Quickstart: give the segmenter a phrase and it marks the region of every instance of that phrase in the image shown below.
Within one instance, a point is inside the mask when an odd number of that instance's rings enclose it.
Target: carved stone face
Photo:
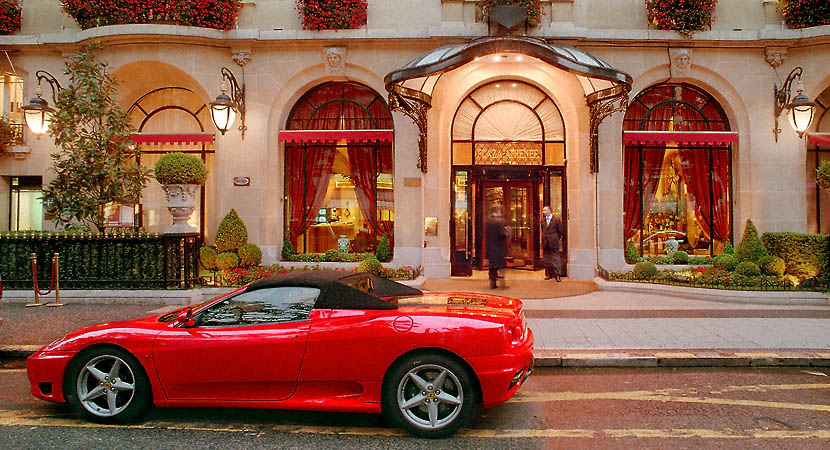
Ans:
[[[345,53],[346,49],[342,47],[328,47],[324,49],[324,63],[327,74],[334,75],[345,75]]]
[[[671,52],[671,62],[673,75],[680,76],[688,76],[691,66],[691,49],[673,49]]]

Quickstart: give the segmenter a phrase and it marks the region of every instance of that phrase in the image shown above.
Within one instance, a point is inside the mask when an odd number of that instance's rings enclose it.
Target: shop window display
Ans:
[[[360,253],[374,250],[381,237],[386,236],[393,245],[394,206],[393,187],[393,151],[391,142],[363,141],[349,137],[354,130],[383,130],[392,128],[391,115],[382,97],[367,87],[354,83],[331,82],[321,85],[313,89],[299,100],[289,116],[287,126],[288,130],[332,130],[341,132],[342,136],[331,142],[320,142],[311,139],[285,143],[286,215],[286,234],[299,253],[324,253],[330,250]]]
[[[718,255],[732,236],[731,195],[732,150],[728,145],[711,145],[670,140],[673,135],[669,133],[665,143],[644,145],[626,144],[624,152],[624,231],[625,245],[632,241],[642,256],[656,256],[669,254],[681,249],[692,255]],[[632,102],[624,122],[625,130],[667,131],[671,132],[728,131],[728,123],[722,109],[713,98],[701,90],[686,84],[665,84],[646,90]]]

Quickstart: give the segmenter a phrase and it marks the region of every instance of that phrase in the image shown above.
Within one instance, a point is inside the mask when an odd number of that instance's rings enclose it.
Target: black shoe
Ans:
[[[561,278],[558,276],[557,275],[556,280],[557,282],[561,282]]]
[[[544,280],[550,280],[555,277],[551,276],[545,276]]]

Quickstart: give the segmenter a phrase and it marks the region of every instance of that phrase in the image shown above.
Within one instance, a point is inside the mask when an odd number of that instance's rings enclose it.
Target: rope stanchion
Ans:
[[[60,301],[59,278],[59,253],[55,252],[53,256],[52,273],[53,277],[53,281],[55,293],[55,302],[45,305],[48,307],[61,307],[65,305]]]
[[[52,261],[50,285],[49,289],[45,292],[40,292],[37,274],[37,257],[36,253],[31,253],[30,256],[32,262],[33,282],[35,301],[34,303],[26,304],[27,307],[45,306],[40,303],[40,296],[45,296],[50,294],[54,289],[56,293],[56,302],[45,305],[47,306],[61,306],[65,305],[60,302],[58,282],[59,277],[58,272],[59,253],[55,253]]]

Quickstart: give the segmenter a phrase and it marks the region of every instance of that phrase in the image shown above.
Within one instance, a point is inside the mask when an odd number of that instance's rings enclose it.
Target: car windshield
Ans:
[[[173,322],[177,317],[183,308],[178,308],[160,317],[157,321],[166,323]],[[227,293],[222,293],[208,300],[198,304],[187,306],[196,311],[213,302],[221,297],[227,295]]]

